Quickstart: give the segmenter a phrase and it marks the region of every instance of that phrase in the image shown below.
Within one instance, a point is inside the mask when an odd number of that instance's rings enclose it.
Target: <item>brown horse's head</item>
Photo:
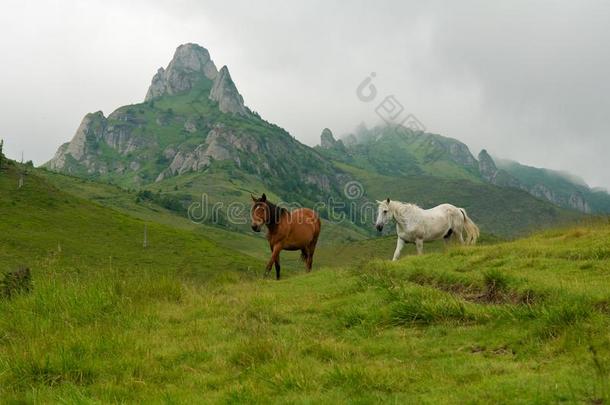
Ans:
[[[264,224],[269,224],[270,220],[270,208],[267,202],[266,194],[264,194],[258,199],[252,195],[253,205],[251,209],[251,226],[253,231],[259,232]]]

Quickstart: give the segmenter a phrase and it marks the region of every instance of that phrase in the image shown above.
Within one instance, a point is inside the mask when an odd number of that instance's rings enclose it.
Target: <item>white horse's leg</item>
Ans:
[[[396,249],[393,256],[393,261],[397,261],[400,256],[402,250],[405,244],[404,240],[399,237],[398,236]]]
[[[445,250],[450,244],[451,242],[451,240],[455,238],[455,230],[454,232],[453,228],[450,228],[446,235],[443,238]]]
[[[416,239],[415,244],[416,244],[417,252],[418,255],[422,255],[423,253],[423,239]]]
[[[458,237],[458,239],[461,245],[464,245],[465,242],[463,236],[463,230],[459,230],[461,231],[457,233]]]

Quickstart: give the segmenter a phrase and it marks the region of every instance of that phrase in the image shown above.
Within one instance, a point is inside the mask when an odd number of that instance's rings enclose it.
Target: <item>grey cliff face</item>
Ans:
[[[328,128],[324,128],[321,134],[321,147],[326,149],[330,149],[331,148],[335,145],[336,141],[331,130]]]
[[[492,158],[484,148],[478,155],[479,166],[479,170],[483,178],[487,181],[493,183],[496,177],[498,170],[495,163]]]
[[[247,116],[249,113],[246,107],[245,108],[243,98],[238,91],[231,77],[227,66],[223,66],[214,81],[209,98],[217,102],[219,106],[220,111],[240,115]]]
[[[545,199],[557,205],[564,207],[569,208],[585,213],[591,213],[591,209],[588,203],[582,194],[578,192],[571,193],[569,196],[562,196],[557,194],[543,184],[537,184],[529,190],[530,194],[542,199]]]
[[[106,119],[101,111],[94,113],[89,113],[84,117],[66,151],[68,153],[76,160],[81,160],[87,152],[87,147],[90,141],[94,141],[101,138],[105,129],[106,123]]]
[[[586,213],[591,213],[591,209],[588,203],[585,199],[583,195],[580,193],[576,192],[576,193],[571,194],[568,199],[568,205],[574,209]]]
[[[87,114],[83,119],[71,141],[59,148],[54,157],[46,165],[49,169],[60,171],[65,170],[70,171],[68,157],[85,167],[88,173],[106,173],[112,169],[98,159],[100,152],[99,145],[104,144],[119,154],[125,156],[130,153],[145,147],[154,146],[155,142],[153,138],[144,134],[135,135],[134,130],[144,124],[130,114],[122,111],[116,111],[106,118],[101,111],[94,113]],[[125,169],[119,164],[115,169],[120,172]],[[134,164],[130,164],[130,169],[137,166]]]
[[[481,177],[486,181],[492,184],[502,187],[508,187],[520,189],[529,192],[529,190],[515,178],[503,170],[498,168],[494,160],[484,148],[478,155],[478,166]]]
[[[449,155],[453,161],[461,165],[468,167],[476,168],[478,165],[476,159],[472,155],[468,147],[464,144],[460,142],[456,141],[449,144]]]
[[[241,152],[255,154],[259,152],[259,144],[251,137],[244,134],[238,135],[220,126],[218,126],[209,132],[204,142],[191,151],[182,151],[176,152],[172,149],[165,152],[167,157],[173,155],[172,161],[168,168],[158,175],[157,182],[166,178],[190,172],[194,172],[203,170],[209,166],[213,161],[218,161],[233,160],[238,166],[242,165],[238,154]]]
[[[89,170],[93,170],[93,162],[88,157],[93,153],[92,146],[93,144],[103,138],[104,132],[106,128],[106,119],[101,111],[90,113],[85,116],[77,129],[75,134],[70,142],[65,144],[60,147],[51,161],[48,162],[46,166],[53,170],[63,170],[67,163],[67,157],[70,156],[77,161],[84,163]]]
[[[68,143],[64,143],[59,147],[54,156],[50,161],[44,165],[49,169],[55,171],[61,171],[65,167],[66,163],[66,151],[70,144]]]
[[[331,130],[327,128],[323,128],[321,136],[320,134],[320,146],[321,146],[325,149],[329,149],[335,146],[335,138]]]
[[[322,149],[339,151],[342,152],[346,152],[345,146],[342,140],[336,140],[332,132],[329,128],[324,128],[320,136],[321,140],[320,146]]]
[[[172,60],[169,64],[166,69],[160,68],[153,78],[145,98],[146,102],[167,94],[172,95],[187,91],[191,89],[193,85],[204,77],[210,80],[214,80],[218,73],[215,65],[206,49],[196,44],[188,44],[180,45],[176,50]]]

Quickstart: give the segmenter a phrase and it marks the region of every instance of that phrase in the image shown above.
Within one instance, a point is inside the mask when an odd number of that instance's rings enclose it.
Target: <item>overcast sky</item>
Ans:
[[[111,1],[45,1],[3,0],[0,18],[0,133],[9,157],[18,158],[22,152],[39,165],[52,157],[59,144],[70,140],[85,113],[100,110],[107,115],[119,106],[142,101],[156,68],[167,65],[179,43],[196,42],[208,49],[217,66],[227,65],[247,105],[309,145],[318,144],[320,131],[327,126],[338,135],[352,131],[361,121],[373,126],[379,119],[374,109],[385,96],[392,95],[430,131],[464,141],[476,156],[482,147],[493,155],[515,159],[527,164],[569,171],[584,178],[590,185],[610,188],[610,120],[610,2],[604,1],[332,1]],[[356,96],[357,86],[374,71],[377,99],[365,103]]]

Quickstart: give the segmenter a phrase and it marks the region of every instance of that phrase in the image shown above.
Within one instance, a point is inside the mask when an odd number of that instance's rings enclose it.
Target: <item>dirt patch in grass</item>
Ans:
[[[531,290],[519,291],[510,287],[505,277],[497,272],[493,272],[485,275],[484,285],[479,285],[458,280],[441,280],[425,276],[421,274],[415,274],[408,280],[420,285],[433,287],[457,296],[466,301],[481,304],[489,304],[498,305],[502,304],[519,305],[532,305],[540,301],[541,296]]]
[[[595,309],[605,314],[610,315],[610,300],[606,299],[596,303],[593,305]]]
[[[532,305],[538,300],[536,295],[532,290],[527,290],[523,292],[513,291],[503,291],[498,289],[493,286],[488,286],[480,292],[473,294],[467,294],[461,295],[462,298],[468,301],[481,304],[501,304],[524,305]]]

